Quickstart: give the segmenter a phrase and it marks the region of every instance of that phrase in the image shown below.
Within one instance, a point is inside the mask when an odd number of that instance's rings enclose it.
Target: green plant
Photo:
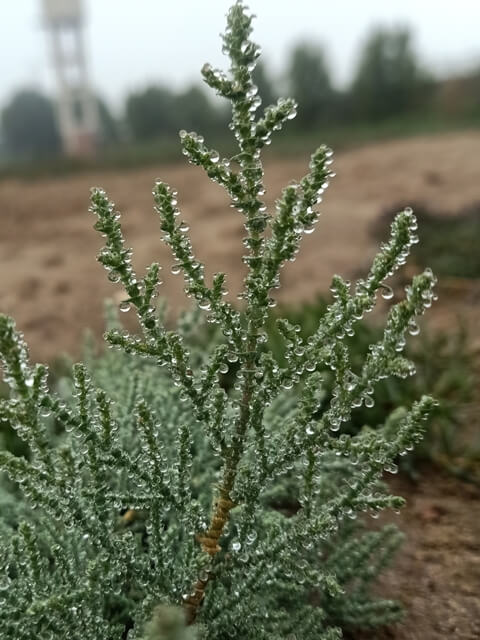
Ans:
[[[416,375],[405,379],[390,377],[378,382],[375,387],[375,405],[368,408],[364,405],[352,414],[348,427],[349,433],[356,433],[366,426],[375,427],[383,424],[393,409],[399,406],[409,406],[415,399],[429,391],[433,393],[438,403],[431,415],[425,438],[408,456],[401,458],[401,468],[411,475],[417,475],[419,462],[428,461],[447,469],[467,479],[474,479],[479,474],[474,472],[479,460],[478,446],[470,432],[470,421],[465,414],[473,402],[476,376],[475,356],[471,348],[465,329],[460,326],[448,332],[430,329],[422,339],[406,347],[406,356],[416,363]],[[314,301],[295,307],[285,305],[271,314],[267,322],[268,345],[280,365],[285,365],[285,344],[276,326],[277,318],[282,317],[300,327],[300,336],[305,340],[315,330],[325,313],[328,305],[325,297],[319,297]],[[358,322],[354,335],[347,339],[353,368],[361,366],[370,345],[381,338],[382,329],[374,323]],[[332,374],[327,369],[324,373],[325,397],[329,401],[334,380]]]
[[[439,276],[459,278],[480,278],[480,253],[478,249],[480,241],[480,202],[475,202],[457,211],[435,211],[419,202],[415,207],[416,215],[421,224],[425,238],[412,252],[412,258],[421,266],[426,264],[431,265]],[[393,206],[384,211],[372,230],[373,235],[377,238],[381,236],[389,226],[398,208]]]
[[[274,132],[295,115],[296,102],[282,99],[256,119],[259,102],[251,74],[261,50],[250,40],[251,18],[240,1],[229,12],[223,47],[231,60],[230,77],[206,65],[202,70],[206,83],[232,102],[232,126],[240,153],[225,161],[195,133],[179,132],[185,155],[225,189],[245,221],[246,273],[241,311],[224,299],[226,275],[217,273],[209,287],[202,264],[194,257],[185,222],[178,221],[177,194],[159,180],[152,193],[164,238],[176,258],[171,272],[184,275],[186,295],[193,299],[198,311],[182,319],[177,331],[167,331],[161,313],[154,308],[161,267],[153,263],[141,279],[131,266],[131,250],[125,247],[117,210],[101,189],[92,190],[91,205],[96,229],[107,239],[99,257],[113,283],[121,283],[127,294],[120,311],[136,310],[142,335],[131,335],[114,323],[105,335],[110,346],[121,349],[73,366],[73,386],[66,380],[56,391],[48,388],[46,366],[29,364],[25,342],[10,318],[0,315],[0,351],[9,398],[0,403],[0,415],[28,445],[27,457],[0,451],[0,466],[25,498],[2,525],[1,564],[2,621],[0,638],[149,639],[339,639],[344,628],[385,624],[399,617],[398,603],[373,597],[369,587],[398,544],[399,535],[393,528],[364,532],[351,521],[359,513],[401,507],[403,499],[388,494],[381,482],[384,470],[391,470],[394,459],[421,439],[425,420],[435,402],[425,395],[408,410],[397,408],[378,430],[337,434],[361,405],[371,406],[374,382],[387,377],[412,375],[413,364],[402,356],[406,331],[432,302],[434,278],[429,270],[414,278],[404,300],[391,308],[382,337],[371,346],[362,364],[354,373],[345,337],[353,333],[357,322],[374,307],[378,291],[390,298],[387,280],[405,261],[417,226],[411,210],[399,213],[366,278],[352,286],[337,275],[332,282],[334,300],[307,341],[287,319],[277,323],[286,345],[285,365],[280,367],[266,345],[265,325],[283,265],[296,256],[303,233],[311,233],[319,215],[315,207],[331,176],[331,151],[322,145],[311,157],[310,171],[299,183],[285,187],[272,218],[266,212],[260,151]],[[198,315],[220,328],[221,338],[206,346],[197,336]],[[328,366],[335,378],[329,404],[325,405],[321,369]],[[233,364],[237,372],[230,394],[225,393],[221,378]]]

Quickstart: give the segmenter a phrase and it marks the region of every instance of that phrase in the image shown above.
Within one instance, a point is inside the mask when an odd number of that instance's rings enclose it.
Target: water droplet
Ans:
[[[131,306],[131,304],[129,300],[123,300],[119,305],[119,310],[122,312],[127,312],[130,310]]]
[[[258,535],[256,531],[254,530],[252,530],[247,536],[247,544],[253,544],[257,538]]]
[[[203,310],[210,310],[211,306],[211,304],[209,300],[208,299],[204,299],[199,302],[199,308]]]
[[[171,268],[171,272],[173,275],[177,275],[181,272],[181,268],[179,264],[173,264]]]
[[[410,335],[415,336],[419,334],[420,333],[420,329],[418,325],[417,325],[415,321],[411,321],[408,326],[408,330]]]
[[[392,299],[394,295],[394,293],[391,287],[387,285],[383,284],[381,286],[382,291],[381,292],[382,298],[386,299],[387,300]]]
[[[338,431],[340,428],[340,420],[337,419],[332,417],[329,421],[330,423],[330,430],[334,432]]]
[[[227,359],[230,363],[234,363],[238,361],[238,355],[234,352],[229,352],[227,355]]]
[[[235,552],[237,552],[241,550],[241,544],[238,540],[234,540],[232,544],[232,550]]]
[[[384,466],[385,471],[390,473],[392,474],[396,474],[398,471],[398,466],[394,463],[392,462]]]

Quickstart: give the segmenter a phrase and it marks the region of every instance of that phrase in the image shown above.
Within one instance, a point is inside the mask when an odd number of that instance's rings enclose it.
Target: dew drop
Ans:
[[[131,306],[130,301],[126,300],[123,300],[119,305],[119,310],[122,312],[127,312],[130,310]]]
[[[414,322],[410,322],[408,326],[408,330],[410,335],[415,336],[419,334],[420,333],[420,329],[418,325],[413,321]]]
[[[383,299],[389,300],[393,298],[394,294],[394,293],[391,287],[387,285],[382,284],[381,286],[382,290],[381,294]]]
[[[253,544],[257,538],[258,535],[256,531],[254,530],[252,530],[247,536],[247,544]]]

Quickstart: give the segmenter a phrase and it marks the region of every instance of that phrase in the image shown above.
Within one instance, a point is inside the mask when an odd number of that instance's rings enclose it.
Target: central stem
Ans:
[[[229,519],[229,512],[235,505],[230,496],[235,481],[237,469],[243,450],[243,444],[244,436],[248,426],[254,377],[255,352],[254,348],[257,340],[257,331],[250,326],[248,348],[243,369],[245,373],[245,382],[242,395],[241,409],[235,432],[234,445],[225,463],[222,482],[215,500],[212,514],[209,526],[206,532],[197,535],[197,539],[201,546],[202,550],[213,558],[221,550],[219,540]],[[198,578],[194,585],[191,593],[184,602],[187,624],[192,625],[196,619],[200,607],[205,595],[206,588],[211,576],[209,572],[206,579]]]
[[[251,115],[249,109],[250,103],[245,97],[233,106],[233,122],[241,126],[248,122],[248,134],[240,134],[240,148],[243,156],[240,162],[241,172],[245,179],[244,196],[250,254],[249,272],[246,279],[246,289],[247,306],[245,311],[247,320],[246,341],[246,349],[242,358],[243,385],[240,410],[231,445],[226,455],[222,481],[213,505],[212,515],[207,531],[196,535],[203,551],[213,558],[221,549],[219,542],[229,518],[230,511],[235,505],[231,497],[237,473],[237,468],[244,451],[244,439],[250,420],[252,398],[255,381],[255,373],[259,327],[253,311],[258,307],[258,301],[251,294],[256,286],[259,274],[262,251],[262,234],[263,228],[258,225],[258,217],[262,204],[257,197],[263,172],[260,161],[255,154],[255,138],[251,132]],[[211,578],[211,573],[207,573],[207,577],[197,579],[190,594],[184,602],[187,624],[194,624],[205,595],[206,588]]]

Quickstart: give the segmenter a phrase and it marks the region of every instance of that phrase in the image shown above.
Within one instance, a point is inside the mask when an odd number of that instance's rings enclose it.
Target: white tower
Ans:
[[[44,24],[48,30],[58,88],[58,119],[64,150],[69,155],[88,155],[95,152],[98,135],[98,110],[95,98],[89,85],[83,39],[83,31],[84,18],[82,0],[42,0]]]

